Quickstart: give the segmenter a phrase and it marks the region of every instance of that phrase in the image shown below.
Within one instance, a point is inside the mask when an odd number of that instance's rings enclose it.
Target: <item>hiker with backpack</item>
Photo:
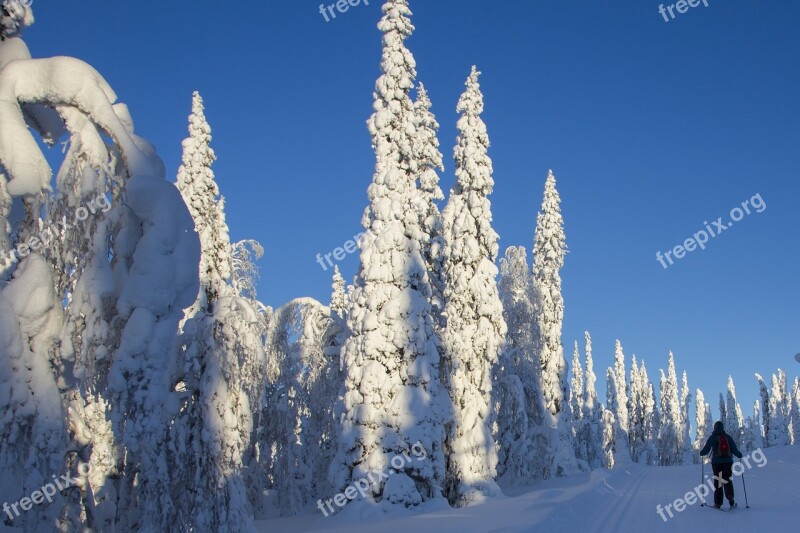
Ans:
[[[732,478],[733,456],[742,459],[742,454],[739,450],[733,438],[724,431],[724,424],[718,420],[714,425],[714,431],[708,439],[704,447],[700,452],[701,457],[711,453],[711,462],[715,483],[714,500],[715,508],[721,508],[723,501],[723,489],[731,508],[736,507]]]

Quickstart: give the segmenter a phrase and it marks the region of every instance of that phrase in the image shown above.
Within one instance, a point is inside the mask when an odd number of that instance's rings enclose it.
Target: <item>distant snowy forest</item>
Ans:
[[[361,225],[374,237],[363,242],[358,273],[351,285],[335,270],[330,305],[302,297],[273,310],[257,301],[257,262],[264,250],[256,241],[231,242],[212,166],[215,156],[201,96],[194,94],[182,164],[175,177],[169,177],[153,146],[135,133],[133,118],[101,75],[83,61],[66,57],[32,59],[21,34],[34,20],[28,1],[2,0],[0,31],[0,344],[0,502],[17,502],[62,475],[77,479],[75,485],[17,515],[2,513],[4,524],[27,531],[248,531],[264,517],[341,509],[324,503],[359,480],[370,478],[366,500],[345,491],[349,505],[414,506],[437,498],[462,507],[502,493],[502,488],[632,462],[655,465],[693,464],[716,417],[701,390],[691,391],[686,373],[679,374],[671,352],[655,386],[642,359],[627,358],[617,341],[614,367],[606,369],[606,403],[600,404],[589,332],[582,352],[576,341],[569,369],[561,339],[564,307],[560,274],[567,249],[555,176],[547,173],[530,256],[524,246],[511,246],[500,258],[489,198],[494,185],[479,73],[473,66],[456,107],[460,114],[454,160],[456,182],[446,199],[438,183],[443,164],[432,107],[405,41],[413,32],[407,0],[386,0],[379,26],[384,45],[369,126],[376,161]],[[791,383],[780,369],[769,380],[755,375],[761,396],[745,417],[731,378],[719,401],[719,415],[744,451],[800,442],[800,378]],[[54,174],[43,148],[66,142],[61,165]]]

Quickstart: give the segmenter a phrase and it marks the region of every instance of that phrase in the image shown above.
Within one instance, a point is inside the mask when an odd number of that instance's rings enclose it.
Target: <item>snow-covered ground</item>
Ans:
[[[572,531],[599,532],[639,532],[677,531],[684,533],[704,533],[717,530],[741,532],[797,531],[800,517],[797,506],[800,501],[800,445],[765,449],[766,462],[760,469],[751,460],[752,468],[744,472],[750,508],[746,508],[741,478],[735,478],[736,499],[740,507],[728,515],[694,504],[665,522],[656,511],[657,505],[665,506],[700,485],[701,465],[670,467],[648,467],[636,465],[547,481],[534,486],[507,492],[507,496],[465,509],[437,508],[383,516],[371,513],[348,513],[347,509],[339,515],[324,518],[320,512],[288,518],[261,521],[257,525],[260,531],[300,532],[304,531],[393,532],[549,532]]]

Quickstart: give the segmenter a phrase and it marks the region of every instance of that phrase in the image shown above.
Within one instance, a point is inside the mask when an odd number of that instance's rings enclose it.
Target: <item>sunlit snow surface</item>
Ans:
[[[728,515],[695,504],[665,521],[657,514],[656,505],[666,506],[700,485],[701,465],[669,467],[651,467],[631,465],[610,471],[605,470],[545,481],[533,486],[505,491],[507,496],[465,509],[452,509],[444,505],[421,506],[417,511],[396,510],[384,513],[379,506],[360,503],[349,506],[336,515],[326,518],[316,509],[297,517],[261,521],[256,524],[260,532],[345,531],[353,533],[379,531],[383,533],[398,532],[545,532],[578,531],[611,533],[677,531],[684,533],[704,533],[722,528],[726,531],[797,531],[797,503],[800,499],[800,445],[765,449],[766,465],[759,469],[751,458],[751,468],[744,473],[750,509],[746,509],[741,477],[733,479],[739,508]],[[332,495],[320,495],[323,499],[332,498]],[[706,464],[706,476],[711,475]]]

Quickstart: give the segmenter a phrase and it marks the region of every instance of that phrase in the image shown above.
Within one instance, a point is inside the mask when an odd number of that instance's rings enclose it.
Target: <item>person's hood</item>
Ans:
[[[714,425],[714,429],[713,433],[716,434],[720,434],[724,433],[724,426],[722,422],[721,421],[717,421]]]

